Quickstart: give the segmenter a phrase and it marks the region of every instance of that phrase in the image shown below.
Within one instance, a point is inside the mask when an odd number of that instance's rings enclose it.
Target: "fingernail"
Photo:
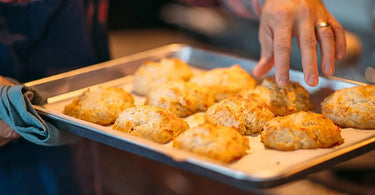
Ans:
[[[311,86],[316,86],[318,83],[318,77],[315,75],[311,75],[308,79],[308,84]]]
[[[332,67],[330,67],[328,72],[330,76],[331,75],[332,75],[334,71],[334,68]]]
[[[325,66],[327,67],[325,71],[326,76],[327,75],[331,75],[332,74],[334,70],[332,66],[331,67],[329,66]]]
[[[278,79],[278,84],[283,87],[287,86],[288,84],[288,78],[285,76],[283,76]]]

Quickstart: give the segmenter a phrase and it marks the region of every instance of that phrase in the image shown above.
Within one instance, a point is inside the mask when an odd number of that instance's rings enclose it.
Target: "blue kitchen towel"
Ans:
[[[27,140],[36,144],[50,146],[61,145],[72,142],[76,136],[66,131],[61,131],[47,121],[44,121],[32,106],[32,104],[39,105],[46,103],[46,99],[42,96],[33,88],[22,85],[8,86],[10,85],[0,86],[0,95],[1,99],[0,106],[0,118],[13,128],[20,135]]]

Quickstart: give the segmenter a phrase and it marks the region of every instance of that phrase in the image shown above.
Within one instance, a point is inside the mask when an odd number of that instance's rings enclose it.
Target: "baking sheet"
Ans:
[[[251,148],[246,156],[232,163],[226,164],[180,150],[172,148],[172,143],[160,144],[112,130],[110,126],[101,126],[70,117],[62,114],[63,107],[70,103],[72,99],[88,87],[93,88],[100,86],[119,86],[130,92],[132,88],[132,75],[143,61],[150,60],[158,60],[164,57],[177,57],[200,69],[209,69],[217,67],[227,67],[237,63],[250,72],[257,62],[220,53],[212,52],[184,45],[170,45],[163,47],[81,69],[35,81],[26,84],[37,88],[48,96],[48,103],[42,107],[35,107],[42,116],[53,123],[62,130],[66,130],[83,137],[90,139],[180,168],[244,189],[264,188],[273,187],[304,176],[309,173],[362,154],[375,148],[375,130],[360,130],[349,128],[341,130],[344,143],[336,147],[325,149],[301,150],[287,152],[265,149],[260,140],[260,135],[248,136]],[[291,79],[300,82],[309,92],[314,105],[314,112],[320,112],[320,102],[327,96],[335,90],[362,84],[356,82],[334,78],[321,78],[318,87],[308,87],[304,82],[303,73],[296,71],[291,71],[290,75]],[[135,104],[143,104],[144,98],[133,94],[135,98]]]

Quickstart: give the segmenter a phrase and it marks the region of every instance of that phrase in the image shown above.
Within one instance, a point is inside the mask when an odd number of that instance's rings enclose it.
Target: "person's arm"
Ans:
[[[14,139],[20,137],[20,135],[15,131],[7,124],[2,120],[0,118],[0,147],[3,146]],[[14,85],[11,83],[1,76],[0,77],[0,86],[3,85]]]

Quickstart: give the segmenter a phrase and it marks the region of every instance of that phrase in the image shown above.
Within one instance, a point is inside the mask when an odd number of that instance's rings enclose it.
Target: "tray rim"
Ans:
[[[130,61],[144,55],[148,53],[155,53],[162,52],[165,50],[176,51],[180,50],[184,48],[200,50],[206,51],[218,54],[223,54],[230,57],[239,59],[250,60],[254,59],[248,59],[231,54],[226,53],[218,51],[208,50],[197,47],[194,47],[187,44],[179,43],[174,43],[144,51],[129,55],[96,64],[73,70],[50,76],[32,81],[24,83],[27,86],[34,86],[40,84],[57,80],[68,77],[68,76],[72,76],[96,70],[108,68],[109,67],[118,65],[119,62],[123,62]],[[333,76],[329,76],[319,75],[320,78],[326,78],[330,79],[349,83],[357,85],[366,85],[365,83]],[[290,71],[295,72],[301,72],[296,70],[290,68]]]
[[[56,75],[25,83],[26,86],[31,86],[53,81],[70,76],[72,76],[95,70],[102,69],[117,65],[124,62],[136,59],[148,53],[153,53],[164,52],[165,50],[176,51],[187,48],[202,50],[202,49],[183,44],[171,44],[145,51],[115,59],[105,62],[82,68],[63,73]],[[266,180],[266,184],[264,180],[255,178],[243,177],[247,174],[238,174],[236,179],[229,174],[223,174],[225,176],[246,182],[251,181],[255,187],[267,188],[275,186],[286,182],[294,176],[306,175],[306,166],[300,165],[298,169],[294,169],[288,173],[279,174],[276,176],[270,177]],[[360,142],[332,152],[327,156],[334,156],[325,161],[327,154],[323,155],[313,161],[312,169],[307,170],[312,172],[313,168],[319,165],[329,164],[328,161],[340,161],[343,155],[341,154],[349,154],[359,150],[363,150],[362,154],[375,148],[375,136],[365,141],[366,143]],[[45,109],[38,106],[33,107],[44,117],[51,119],[59,117],[50,113]],[[357,85],[364,85],[364,83],[336,77],[325,77],[332,80],[341,81]],[[177,162],[175,163],[166,163],[176,167],[184,168],[176,164],[180,164],[182,162]],[[227,56],[249,60],[248,59],[229,54],[224,54]],[[191,164],[191,161],[186,161],[182,163],[189,163],[194,166],[199,166],[196,164]],[[224,53],[207,50],[203,51],[212,52],[220,54]],[[161,155],[169,158],[167,154],[159,153]],[[94,140],[106,144],[110,145],[99,140]],[[77,123],[71,125],[83,125],[81,124]],[[239,170],[230,169],[236,172]],[[215,170],[207,169],[211,172]],[[82,128],[87,128],[87,126],[83,126]],[[200,168],[207,168],[206,166]],[[116,146],[112,146],[117,148]]]

